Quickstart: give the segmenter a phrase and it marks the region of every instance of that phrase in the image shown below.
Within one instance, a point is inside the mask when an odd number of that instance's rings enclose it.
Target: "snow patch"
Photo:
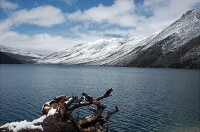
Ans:
[[[71,98],[70,97],[68,101],[65,101],[65,104],[67,104],[73,99]]]
[[[33,124],[35,123],[31,122],[29,122],[25,120],[24,121],[16,122],[8,123],[0,127],[1,128],[8,128],[10,132],[12,130],[14,132],[16,132],[23,129],[39,129],[43,131],[43,129],[41,125],[37,126]]]
[[[40,118],[36,119],[35,119],[32,121],[34,124],[43,122],[44,120],[44,118],[45,120],[47,116],[45,115],[41,116]]]
[[[26,129],[39,129],[43,131],[43,127],[40,125],[35,125],[35,124],[43,122],[48,116],[53,115],[56,113],[57,109],[51,108],[48,113],[46,117],[46,115],[41,116],[40,118],[36,119],[31,122],[26,121],[26,120],[18,122],[19,121],[15,122],[8,123],[4,124],[6,125],[0,126],[0,128],[5,128],[9,129],[10,132],[12,130],[14,132],[21,131],[19,130]]]
[[[56,113],[57,109],[55,109],[52,107],[49,111],[47,115],[47,117],[51,115],[54,115]]]

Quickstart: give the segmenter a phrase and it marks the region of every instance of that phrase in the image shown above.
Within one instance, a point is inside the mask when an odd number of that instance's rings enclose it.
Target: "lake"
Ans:
[[[0,124],[2,125],[8,122],[27,120],[31,121],[41,116],[41,108],[44,102],[52,100],[55,96],[63,94],[72,95],[80,95],[82,91],[84,91],[95,97],[102,94],[109,88],[113,88],[114,90],[110,98],[103,100],[103,103],[107,105],[107,110],[112,110],[115,105],[119,106],[119,112],[111,117],[109,127],[109,131],[113,132],[138,131],[164,131],[168,132],[181,131],[194,131],[199,129],[200,123],[200,70],[167,69],[141,68],[115,67],[83,66],[46,65],[16,65],[0,65]],[[82,111],[82,115],[90,113]]]

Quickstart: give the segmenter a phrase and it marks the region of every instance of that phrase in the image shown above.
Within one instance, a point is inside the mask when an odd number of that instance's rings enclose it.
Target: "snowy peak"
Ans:
[[[164,53],[169,53],[167,52],[173,51],[182,46],[187,42],[196,37],[200,35],[200,18],[199,20],[200,13],[200,9],[193,9],[195,10],[191,10],[186,13],[178,20],[172,24],[164,30],[157,35],[154,39],[152,43],[146,48],[148,48],[155,44],[156,43],[165,39],[166,40],[170,39],[172,41],[167,41],[169,42],[162,45],[162,49]]]
[[[200,19],[199,16],[200,18],[200,13],[199,9],[193,9],[191,10],[190,10],[183,14],[181,18],[187,17],[189,15],[195,16],[197,19]]]
[[[182,17],[157,35],[152,40],[140,53],[137,58],[131,60],[128,66],[150,67],[173,67],[196,68],[200,68],[200,50],[199,52],[200,46],[200,16],[200,9],[195,9],[190,11],[189,11],[182,15]]]

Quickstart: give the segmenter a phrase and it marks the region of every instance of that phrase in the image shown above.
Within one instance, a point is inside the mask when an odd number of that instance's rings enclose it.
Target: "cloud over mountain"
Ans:
[[[197,0],[147,0],[115,0],[111,2],[109,1],[100,1],[103,3],[88,3],[83,1],[73,0],[67,0],[65,1],[61,0],[56,2],[50,1],[45,2],[43,1],[38,1],[41,3],[29,2],[29,6],[23,0],[18,3],[16,1],[0,0],[0,6],[4,13],[0,21],[0,41],[2,45],[13,47],[18,47],[30,50],[34,50],[52,52],[52,50],[57,50],[71,47],[78,43],[93,41],[97,39],[104,39],[116,37],[125,38],[142,36],[146,36],[162,30],[176,20],[185,12],[190,9],[200,7],[200,2]],[[36,36],[42,36],[38,39],[42,41],[35,41]],[[4,8],[13,9],[13,10],[5,12]],[[68,7],[67,5],[62,2],[68,3]],[[37,45],[40,45],[37,50]],[[49,36],[47,37],[41,37],[43,36]],[[38,42],[41,44],[36,44]]]

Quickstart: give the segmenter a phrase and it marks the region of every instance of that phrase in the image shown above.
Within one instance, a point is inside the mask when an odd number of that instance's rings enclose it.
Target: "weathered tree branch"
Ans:
[[[108,91],[107,89],[107,92],[105,94],[95,100],[99,101],[110,96],[112,96],[111,93],[113,90],[111,87]]]
[[[82,97],[80,98],[77,97],[79,96],[73,96],[70,98],[69,98],[66,96],[61,96],[54,98],[54,100],[47,104],[43,105],[42,113],[47,114],[51,107],[56,108],[59,114],[60,114],[61,120],[65,121],[69,120],[76,126],[77,130],[84,132],[88,132],[95,131],[95,132],[98,130],[103,131],[103,130],[102,126],[109,120],[112,115],[119,111],[117,106],[115,106],[115,110],[108,112],[105,118],[102,115],[103,111],[107,107],[102,104],[101,104],[100,100],[105,99],[103,98],[108,98],[113,90],[111,87],[109,90],[107,90],[105,94],[101,96],[96,99],[84,92],[82,93]],[[96,109],[93,109],[87,108],[93,112],[93,114],[92,115],[86,118],[81,119],[73,117],[72,113],[74,110],[82,107],[92,105],[90,104],[94,104],[96,107]]]
[[[70,108],[67,108],[71,111],[72,111],[78,108],[85,106],[91,105],[91,100],[92,102],[93,97],[89,96],[88,94],[83,92],[82,95],[83,96],[85,97],[87,102],[81,102],[81,100],[79,100],[80,102],[76,104],[73,104],[75,105]],[[105,94],[97,98],[96,100],[99,101],[110,96],[111,96],[111,92],[114,90],[111,88],[108,90],[107,90]]]

